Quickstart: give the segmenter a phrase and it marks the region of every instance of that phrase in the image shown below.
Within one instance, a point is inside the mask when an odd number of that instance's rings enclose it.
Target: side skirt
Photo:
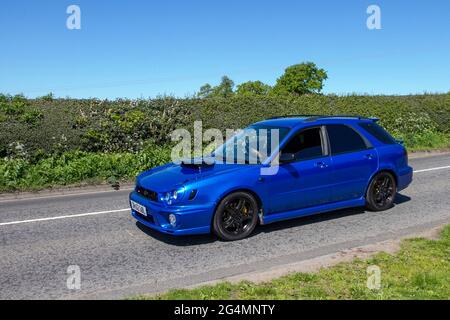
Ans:
[[[346,208],[364,206],[365,204],[365,198],[363,197],[361,198],[343,201],[322,205],[306,208],[277,213],[268,215],[264,215],[263,220],[263,224],[267,224],[271,223],[300,217],[317,214],[332,211]]]

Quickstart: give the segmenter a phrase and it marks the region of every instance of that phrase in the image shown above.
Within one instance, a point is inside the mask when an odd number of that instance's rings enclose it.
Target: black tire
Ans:
[[[381,211],[386,210],[392,207],[394,202],[397,191],[396,181],[394,177],[391,173],[387,172],[380,172],[374,176],[369,185],[366,196],[366,205],[369,210],[374,211]]]
[[[220,239],[227,241],[233,241],[245,238],[252,233],[257,224],[258,218],[258,210],[259,210],[257,202],[251,194],[244,192],[236,192],[227,196],[221,201],[216,210],[212,223],[213,231]]]

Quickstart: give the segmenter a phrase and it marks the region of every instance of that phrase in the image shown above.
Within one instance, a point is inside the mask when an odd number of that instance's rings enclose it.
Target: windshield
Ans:
[[[241,130],[224,144],[215,150],[212,155],[216,161],[220,161],[226,163],[253,164],[260,164],[264,162],[279,145],[289,132],[291,128],[256,124]]]

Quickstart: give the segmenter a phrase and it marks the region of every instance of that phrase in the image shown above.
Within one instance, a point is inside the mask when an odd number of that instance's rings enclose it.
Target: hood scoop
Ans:
[[[210,158],[206,159],[206,160],[203,158],[198,158],[194,159],[183,160],[180,162],[180,166],[184,168],[198,169],[201,170],[201,168],[205,168],[214,166],[215,162],[214,159]]]

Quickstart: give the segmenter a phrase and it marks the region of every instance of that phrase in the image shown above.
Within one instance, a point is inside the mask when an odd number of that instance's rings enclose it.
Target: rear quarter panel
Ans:
[[[407,187],[410,183],[412,179],[412,168],[408,165],[408,161],[405,153],[405,149],[402,145],[398,144],[393,144],[391,145],[383,145],[378,147],[379,162],[379,166],[380,170],[388,170],[393,171],[395,175],[397,180],[397,185],[399,191]]]
[[[357,126],[355,126],[369,141],[377,151],[378,155],[379,168],[378,168],[377,172],[384,170],[388,170],[393,172],[397,181],[397,185],[398,191],[404,189],[411,183],[412,179],[412,168],[408,164],[408,160],[405,154],[405,147],[399,143],[393,144],[385,144],[381,142],[363,129]]]

